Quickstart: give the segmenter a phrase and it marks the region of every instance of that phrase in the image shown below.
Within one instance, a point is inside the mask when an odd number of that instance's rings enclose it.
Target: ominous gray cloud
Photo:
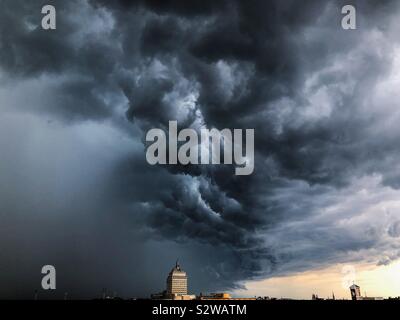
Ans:
[[[298,271],[335,262],[366,260],[386,265],[399,256],[398,189],[400,184],[398,111],[400,58],[397,20],[399,9],[396,1],[356,1],[358,30],[345,31],[341,27],[341,8],[348,1],[190,1],[132,1],[50,1],[57,9],[57,30],[44,32],[40,27],[42,1],[2,1],[0,5],[0,96],[2,120],[0,147],[2,151],[0,193],[3,250],[0,257],[10,277],[1,288],[2,295],[20,296],[27,295],[37,286],[34,272],[43,261],[56,261],[64,278],[60,291],[70,291],[81,297],[89,297],[102,287],[108,287],[126,296],[147,294],[163,288],[164,275],[178,255],[191,276],[191,288],[194,292],[235,288],[242,281]],[[147,129],[167,126],[169,120],[178,120],[179,127],[206,128],[254,128],[256,141],[255,172],[250,176],[235,176],[231,166],[179,166],[151,167],[145,161],[143,140]],[[29,272],[16,268],[21,263],[31,267]]]

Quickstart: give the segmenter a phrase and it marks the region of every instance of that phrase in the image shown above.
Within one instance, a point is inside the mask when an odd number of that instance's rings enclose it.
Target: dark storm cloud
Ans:
[[[41,25],[41,9],[44,4],[39,1],[30,2],[22,1],[3,1],[1,5],[1,28],[2,32],[0,60],[2,70],[17,82],[36,78],[36,82],[46,81],[51,88],[40,94],[55,102],[45,110],[49,113],[61,113],[65,118],[80,119],[101,118],[110,117],[112,113],[112,107],[102,94],[113,87],[108,78],[112,72],[118,58],[118,49],[106,37],[102,39],[98,34],[87,36],[91,31],[82,29],[81,22],[89,18],[93,19],[94,28],[98,28],[100,33],[105,35],[109,18],[104,11],[93,17],[89,6],[81,1],[52,1],[60,17],[57,30],[50,33],[43,32]]]
[[[207,261],[208,287],[233,288],[240,281],[309,268],[321,262],[346,261],[351,253],[377,248],[388,249],[380,234],[387,226],[356,222],[354,227],[362,236],[354,236],[347,225],[332,226],[343,218],[339,209],[334,216],[324,216],[324,212],[335,209],[339,201],[348,202],[347,195],[366,186],[356,184],[356,180],[375,175],[382,176],[378,186],[398,188],[400,172],[397,168],[399,131],[387,125],[389,112],[395,112],[396,102],[377,94],[377,87],[388,78],[395,63],[396,29],[392,23],[398,11],[396,1],[356,1],[358,30],[345,32],[340,26],[342,1],[194,1],[189,4],[184,1],[93,1],[53,1],[58,13],[57,31],[51,32],[41,30],[37,14],[42,6],[41,2],[5,1],[1,4],[0,66],[10,83],[24,83],[23,88],[30,88],[36,82],[42,93],[32,95],[42,111],[69,120],[112,120],[115,125],[130,134],[135,141],[142,140],[147,129],[155,127],[167,128],[169,120],[178,120],[179,127],[254,128],[256,140],[255,172],[252,176],[238,177],[230,166],[172,167],[151,167],[131,156],[121,156],[110,179],[110,199],[121,201],[133,218],[132,228],[141,235],[162,241],[167,240],[198,249],[197,260],[215,248],[222,254]],[[369,209],[352,203],[347,214],[356,217]],[[392,239],[398,228],[392,224],[388,232]],[[29,105],[16,108],[30,111]],[[386,112],[380,110],[381,103],[387,107]]]
[[[196,83],[190,89],[199,96],[193,109],[202,113],[199,121],[209,127],[256,128],[257,164],[269,161],[270,166],[257,165],[255,176],[239,178],[223,169],[202,172],[206,179],[195,177],[182,179],[153,213],[150,226],[171,238],[179,237],[225,243],[237,249],[244,247],[253,252],[254,265],[248,270],[244,269],[241,277],[254,276],[259,269],[270,270],[275,268],[276,260],[262,240],[252,235],[255,230],[261,230],[289,216],[296,221],[319,210],[315,199],[327,192],[324,186],[345,186],[353,176],[386,169],[377,164],[385,151],[397,152],[390,143],[370,161],[365,161],[366,153],[370,154],[374,144],[368,132],[371,121],[368,115],[354,114],[366,93],[373,88],[379,75],[384,75],[391,67],[391,54],[380,56],[362,44],[363,31],[346,34],[339,28],[340,3],[307,2],[283,3],[238,2],[204,16],[199,12],[183,12],[178,8],[168,10],[158,7],[150,8],[161,15],[146,22],[140,44],[141,55],[159,60],[159,73],[137,85],[137,93],[128,95],[130,102],[129,116],[134,119],[166,126],[167,121],[173,117],[175,106],[165,102],[165,97],[178,90],[176,84],[180,77]],[[333,108],[328,116],[321,117],[316,110],[316,119],[304,119],[304,110],[310,106],[309,97],[304,95],[304,84],[314,73],[317,79],[310,89],[310,95],[324,88],[331,91]],[[375,246],[375,240],[362,241],[346,238],[336,241],[336,236],[327,234],[328,240],[320,247],[332,247],[328,255]],[[358,45],[362,47],[355,54],[360,61],[360,68],[354,67],[350,76],[345,68],[319,74],[320,70],[341,59]],[[304,190],[291,194],[291,180],[302,180],[311,185],[322,185],[310,191]],[[377,7],[370,1],[357,6],[369,23],[374,20],[373,10]],[[280,104],[282,99],[292,107],[286,119],[280,119],[280,110],[273,104]],[[318,247],[302,257],[310,263],[325,251]],[[274,199],[275,189],[288,194],[289,203]],[[180,119],[186,124],[195,121],[192,111]],[[347,91],[345,87],[352,78],[359,81],[353,90]],[[377,19],[371,27],[385,28],[385,21]],[[226,197],[239,205],[229,208],[224,201]],[[193,191],[189,189],[200,182],[203,187]],[[210,199],[207,190],[214,188],[214,196]],[[151,98],[141,102],[143,94]],[[154,110],[162,111],[154,117]],[[323,239],[324,234],[314,234]],[[275,171],[275,176],[271,177],[271,171]],[[330,102],[321,100],[322,105]]]

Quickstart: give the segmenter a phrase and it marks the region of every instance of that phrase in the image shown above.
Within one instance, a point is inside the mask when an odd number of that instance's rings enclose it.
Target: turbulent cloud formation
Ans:
[[[379,264],[388,264],[400,256],[398,203],[400,181],[398,112],[400,59],[399,28],[397,22],[399,10],[397,1],[356,1],[358,29],[349,31],[341,28],[341,7],[349,1],[191,1],[190,7],[185,1],[50,1],[57,9],[57,30],[45,31],[40,28],[41,1],[3,1],[0,5],[0,89],[1,113],[15,119],[27,116],[56,122],[59,130],[83,131],[86,139],[95,139],[97,151],[87,159],[104,154],[97,166],[107,165],[106,173],[91,172],[88,177],[100,175],[106,190],[102,192],[102,199],[113,213],[113,228],[107,233],[118,235],[129,226],[134,236],[119,237],[111,243],[123,251],[132,248],[132,256],[126,259],[126,270],[133,267],[129,286],[139,280],[150,264],[136,258],[146,256],[151,262],[151,251],[138,253],[152,242],[154,254],[168,248],[173,256],[162,265],[167,268],[178,254],[193,260],[192,273],[194,291],[235,288],[242,281],[298,271],[341,261],[373,261]],[[255,170],[252,176],[236,176],[231,166],[179,166],[151,167],[144,162],[144,135],[149,128],[167,128],[169,120],[177,120],[180,127],[203,128],[255,128]],[[77,212],[86,207],[95,221],[100,208],[79,200]],[[104,136],[104,147],[96,140],[98,125],[111,133]],[[10,213],[12,192],[2,195],[4,202],[2,210]],[[21,146],[2,141],[2,147],[16,155]],[[141,285],[137,295],[154,291],[154,282]],[[32,157],[44,159],[55,152],[50,148],[47,155],[32,151]],[[86,185],[84,175],[67,186]],[[9,172],[16,162],[10,157],[5,160]],[[101,256],[101,248],[90,248],[93,257]],[[22,139],[14,129],[11,139],[17,143]],[[36,210],[52,201],[51,194]],[[108,262],[110,269],[119,272],[116,264]],[[1,257],[10,260],[12,252]],[[5,224],[17,223],[12,217]],[[64,168],[75,170],[76,164]],[[90,286],[98,285],[94,277]],[[42,176],[53,174],[44,170]]]

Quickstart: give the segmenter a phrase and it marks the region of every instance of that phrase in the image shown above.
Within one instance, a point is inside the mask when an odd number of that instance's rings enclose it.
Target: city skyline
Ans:
[[[390,266],[380,267],[388,270],[384,271],[384,278],[381,274],[373,275],[376,270],[372,265],[363,268],[349,277],[343,273],[347,268],[353,269],[354,265],[334,266],[325,270],[309,271],[293,275],[273,278],[260,282],[249,283],[247,289],[227,292],[208,292],[201,291],[191,291],[188,284],[188,275],[181,267],[178,259],[166,278],[165,290],[145,296],[120,295],[112,288],[102,288],[100,292],[87,299],[124,300],[218,300],[379,300],[400,300],[400,281],[396,281],[388,285],[388,281],[395,279],[400,267],[400,262]],[[64,300],[75,299],[74,292],[58,292],[54,295],[44,297],[45,300],[50,299]],[[33,300],[39,300],[43,299],[39,294],[39,290],[35,290]],[[367,289],[374,288],[369,293],[385,292],[386,295],[367,294]],[[338,276],[338,267],[342,270],[342,276]],[[23,299],[32,299],[27,296]],[[340,281],[342,286],[337,286]],[[305,288],[304,283],[309,284]]]
[[[277,279],[270,279],[265,282],[276,281],[273,287],[266,286],[258,288],[257,294],[250,295],[246,290],[240,290],[236,292],[218,292],[214,293],[194,292],[189,290],[188,282],[189,278],[188,274],[181,268],[178,258],[176,264],[168,274],[165,291],[151,295],[151,298],[157,300],[185,300],[200,299],[204,297],[217,300],[222,299],[268,299],[266,300],[281,299],[318,300],[372,300],[399,299],[400,285],[400,281],[392,286],[391,294],[384,296],[367,294],[367,289],[372,287],[368,284],[372,279],[372,285],[376,287],[373,282],[382,280],[383,279],[371,277],[371,272],[377,271],[373,268],[365,270],[359,270],[362,272],[349,275],[342,271],[351,265],[342,266],[341,276],[337,276],[339,266],[331,267],[329,273],[327,270],[319,271],[322,277],[326,277],[330,273],[331,278],[325,279],[325,285],[317,284],[316,281],[324,282],[319,276],[312,272],[307,272],[308,279],[302,280],[310,285],[308,291],[300,296],[292,293],[296,286],[296,279],[300,275],[296,275],[282,278],[290,278],[287,282],[278,283]],[[181,290],[182,285],[178,283],[179,280],[172,280],[177,271],[184,279],[184,291]],[[400,263],[392,267],[391,273],[396,273],[399,271]],[[325,288],[316,294],[314,288]],[[383,283],[382,289],[387,290],[387,283]],[[177,281],[177,285],[172,285],[173,281]],[[336,283],[340,281],[340,288]],[[367,285],[361,287],[358,284]],[[376,290],[368,293],[376,293]],[[332,279],[336,276],[336,280]]]

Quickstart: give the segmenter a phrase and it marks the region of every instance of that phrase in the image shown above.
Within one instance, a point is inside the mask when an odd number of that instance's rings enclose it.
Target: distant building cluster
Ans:
[[[334,294],[335,293],[332,293],[332,297],[331,298],[329,297],[326,299],[320,297],[316,294],[312,294],[312,300],[336,300],[336,298]]]
[[[186,272],[181,267],[178,261],[169,273],[166,282],[166,290],[162,291],[162,292],[151,295],[151,299],[158,300],[278,300],[277,298],[264,297],[244,298],[233,298],[229,293],[216,293],[204,294],[200,293],[199,295],[188,294],[188,278]],[[351,300],[385,300],[381,297],[368,297],[365,293],[362,297],[360,287],[354,283],[350,288]],[[332,291],[332,296],[325,299],[320,297],[316,293],[312,294],[312,300],[336,300],[334,293]],[[400,296],[399,298],[389,298],[389,300],[400,300]],[[279,300],[291,300],[291,299],[280,298]]]
[[[157,300],[256,300],[256,298],[232,298],[230,294],[226,293],[217,293],[205,294],[196,295],[188,294],[188,278],[186,273],[181,267],[177,260],[176,264],[169,273],[167,278],[166,285],[166,289],[162,292],[151,295],[151,298]]]
[[[369,297],[365,294],[364,296],[361,295],[361,291],[359,286],[355,284],[354,284],[348,289],[350,289],[351,297],[352,300],[384,300],[384,298],[382,297]]]
[[[353,301],[360,300],[384,300],[384,298],[382,297],[369,297],[365,294],[364,296],[361,295],[361,291],[359,286],[355,284],[354,284],[349,287],[349,288],[351,296],[351,300],[355,300]],[[316,294],[312,294],[312,300],[335,300],[335,296],[333,292],[332,294],[332,298],[328,298],[326,299],[318,297],[318,295]]]

